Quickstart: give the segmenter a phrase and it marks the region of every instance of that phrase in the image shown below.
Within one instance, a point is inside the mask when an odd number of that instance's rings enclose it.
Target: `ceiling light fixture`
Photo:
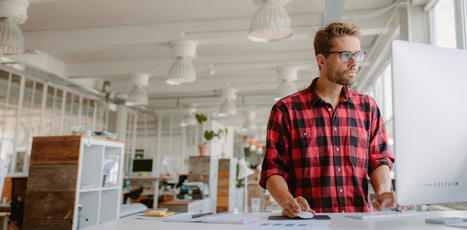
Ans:
[[[197,125],[197,121],[195,117],[196,112],[196,108],[194,107],[190,107],[185,114],[182,119],[180,125],[183,127],[191,126],[195,126]]]
[[[246,118],[242,126],[242,130],[244,133],[248,133],[252,131],[256,130],[256,125],[254,121],[256,115],[255,111],[250,110],[245,112],[245,116]]]
[[[0,55],[11,55],[20,54],[24,53],[24,39],[23,34],[20,28],[19,29],[19,24],[23,24],[27,18],[27,9],[29,5],[28,0],[2,0],[0,3]]]
[[[176,61],[173,63],[168,72],[168,76],[165,83],[172,85],[181,85],[181,84],[194,82],[196,79],[196,70],[194,66],[191,61],[196,55],[196,48],[197,44],[195,41],[183,40],[178,40],[170,44],[170,48],[172,52],[172,56],[176,58]]]
[[[146,92],[143,87],[145,87],[149,85],[149,74],[145,73],[134,73],[129,79],[129,85],[133,86],[133,88],[129,91],[127,100],[126,100],[125,104],[128,106],[147,106],[148,104],[148,96]]]
[[[291,26],[291,20],[283,6],[291,0],[253,0],[253,4],[260,5],[260,7],[255,13],[250,22],[250,27],[248,35],[248,39],[257,42],[268,42],[280,40],[288,38],[292,36],[293,32]]]
[[[236,101],[236,90],[231,88],[228,84],[226,87],[227,88],[224,88],[222,92],[222,96],[224,99],[223,103],[222,104],[218,113],[219,116],[224,117],[230,115],[235,115],[236,113],[236,106],[234,102],[235,99]]]
[[[294,83],[297,79],[298,68],[294,67],[281,67],[276,70],[279,80],[281,80],[281,82],[277,90],[276,96],[274,98],[276,101],[282,98],[290,95],[296,92],[297,92],[297,88]]]

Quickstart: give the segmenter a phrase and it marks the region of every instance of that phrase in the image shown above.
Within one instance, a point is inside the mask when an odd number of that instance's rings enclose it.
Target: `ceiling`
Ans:
[[[57,58],[66,64],[66,76],[72,79],[90,79],[94,78],[110,80],[114,89],[121,93],[126,93],[129,89],[127,84],[128,74],[136,72],[147,72],[151,74],[150,85],[147,89],[150,99],[150,106],[157,111],[171,110],[193,104],[206,110],[216,111],[221,103],[220,90],[227,84],[238,90],[237,104],[240,110],[238,115],[227,121],[234,125],[240,125],[244,119],[242,111],[254,109],[257,113],[256,120],[260,126],[266,124],[269,111],[274,102],[273,98],[279,83],[275,68],[287,65],[300,66],[297,83],[300,89],[306,87],[318,73],[313,50],[313,36],[321,25],[326,10],[344,3],[343,20],[354,22],[361,26],[362,34],[361,41],[363,50],[370,51],[378,36],[384,33],[387,22],[393,13],[394,0],[310,0],[292,0],[285,7],[291,18],[294,36],[289,39],[265,44],[249,41],[246,37],[250,19],[257,9],[251,0],[79,0],[30,0],[27,22],[21,26],[24,32],[26,47],[42,51]],[[173,61],[169,47],[170,42],[180,37],[182,31],[186,39],[198,41],[197,56],[193,62],[197,71],[197,79],[194,83],[178,86],[167,85],[164,80]],[[209,74],[210,65],[215,72],[214,76]],[[367,65],[372,64],[369,59]]]

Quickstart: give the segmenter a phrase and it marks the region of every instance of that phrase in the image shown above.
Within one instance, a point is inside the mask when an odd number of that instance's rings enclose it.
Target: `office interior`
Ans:
[[[360,65],[358,78],[351,88],[373,97],[380,108],[386,127],[391,148],[394,144],[392,95],[391,44],[395,39],[454,49],[467,49],[467,0],[240,0],[113,0],[0,0],[0,151],[0,169],[2,194],[0,208],[3,229],[32,229],[39,219],[27,213],[30,206],[37,215],[47,202],[43,198],[49,196],[48,202],[64,204],[53,210],[60,226],[70,223],[70,229],[94,227],[158,208],[166,208],[170,211],[202,213],[235,213],[274,212],[282,209],[269,193],[258,185],[262,159],[266,149],[266,132],[269,113],[276,100],[307,87],[319,74],[312,42],[316,31],[330,22],[345,21],[356,23],[361,29],[361,48],[368,53]],[[252,36],[254,17],[266,3],[275,4],[285,12],[290,21],[289,35],[272,41]],[[467,210],[466,202],[418,205],[411,208],[416,211]],[[71,213],[70,217],[62,217],[67,212]]]

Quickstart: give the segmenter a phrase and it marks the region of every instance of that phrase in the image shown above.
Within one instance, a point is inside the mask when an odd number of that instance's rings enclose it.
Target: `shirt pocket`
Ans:
[[[369,153],[369,133],[365,129],[356,127],[351,127],[350,132],[349,140],[350,154],[350,158],[351,164],[355,167],[368,169]]]
[[[313,128],[304,128],[302,129],[298,129],[297,138],[298,136],[298,147],[300,150],[301,159],[303,168],[314,167],[320,166],[320,162],[319,155],[320,157],[317,141],[317,137],[316,130]]]

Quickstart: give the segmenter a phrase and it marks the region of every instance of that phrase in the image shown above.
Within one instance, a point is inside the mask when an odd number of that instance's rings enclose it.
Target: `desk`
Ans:
[[[146,181],[152,181],[152,184],[154,188],[153,197],[153,208],[157,208],[158,207],[159,185],[159,180],[162,179],[158,177],[134,176],[132,177],[123,177],[124,181],[127,180]]]
[[[124,177],[123,180],[145,181],[152,181],[153,187],[154,187],[153,198],[153,208],[157,208],[158,206],[159,188],[159,181],[162,180],[169,180],[173,178],[165,177],[158,177],[140,176],[127,176],[129,177]]]
[[[331,222],[329,226],[330,230],[368,230],[372,229],[383,230],[391,230],[395,229],[400,230],[454,230],[459,228],[453,228],[438,224],[425,224],[425,217],[415,217],[408,219],[377,221],[366,221],[356,220],[344,217],[345,214],[339,213],[328,214],[331,218]],[[180,223],[162,222],[159,220],[140,220],[135,218],[135,216],[130,216],[119,220],[91,227],[86,230],[126,230],[130,229],[147,230],[161,229],[168,230],[190,229],[199,230],[240,230],[244,229],[249,225],[236,225],[214,224],[192,223]],[[445,217],[458,216],[467,218],[467,211],[437,211],[435,212],[431,212],[430,217]]]

